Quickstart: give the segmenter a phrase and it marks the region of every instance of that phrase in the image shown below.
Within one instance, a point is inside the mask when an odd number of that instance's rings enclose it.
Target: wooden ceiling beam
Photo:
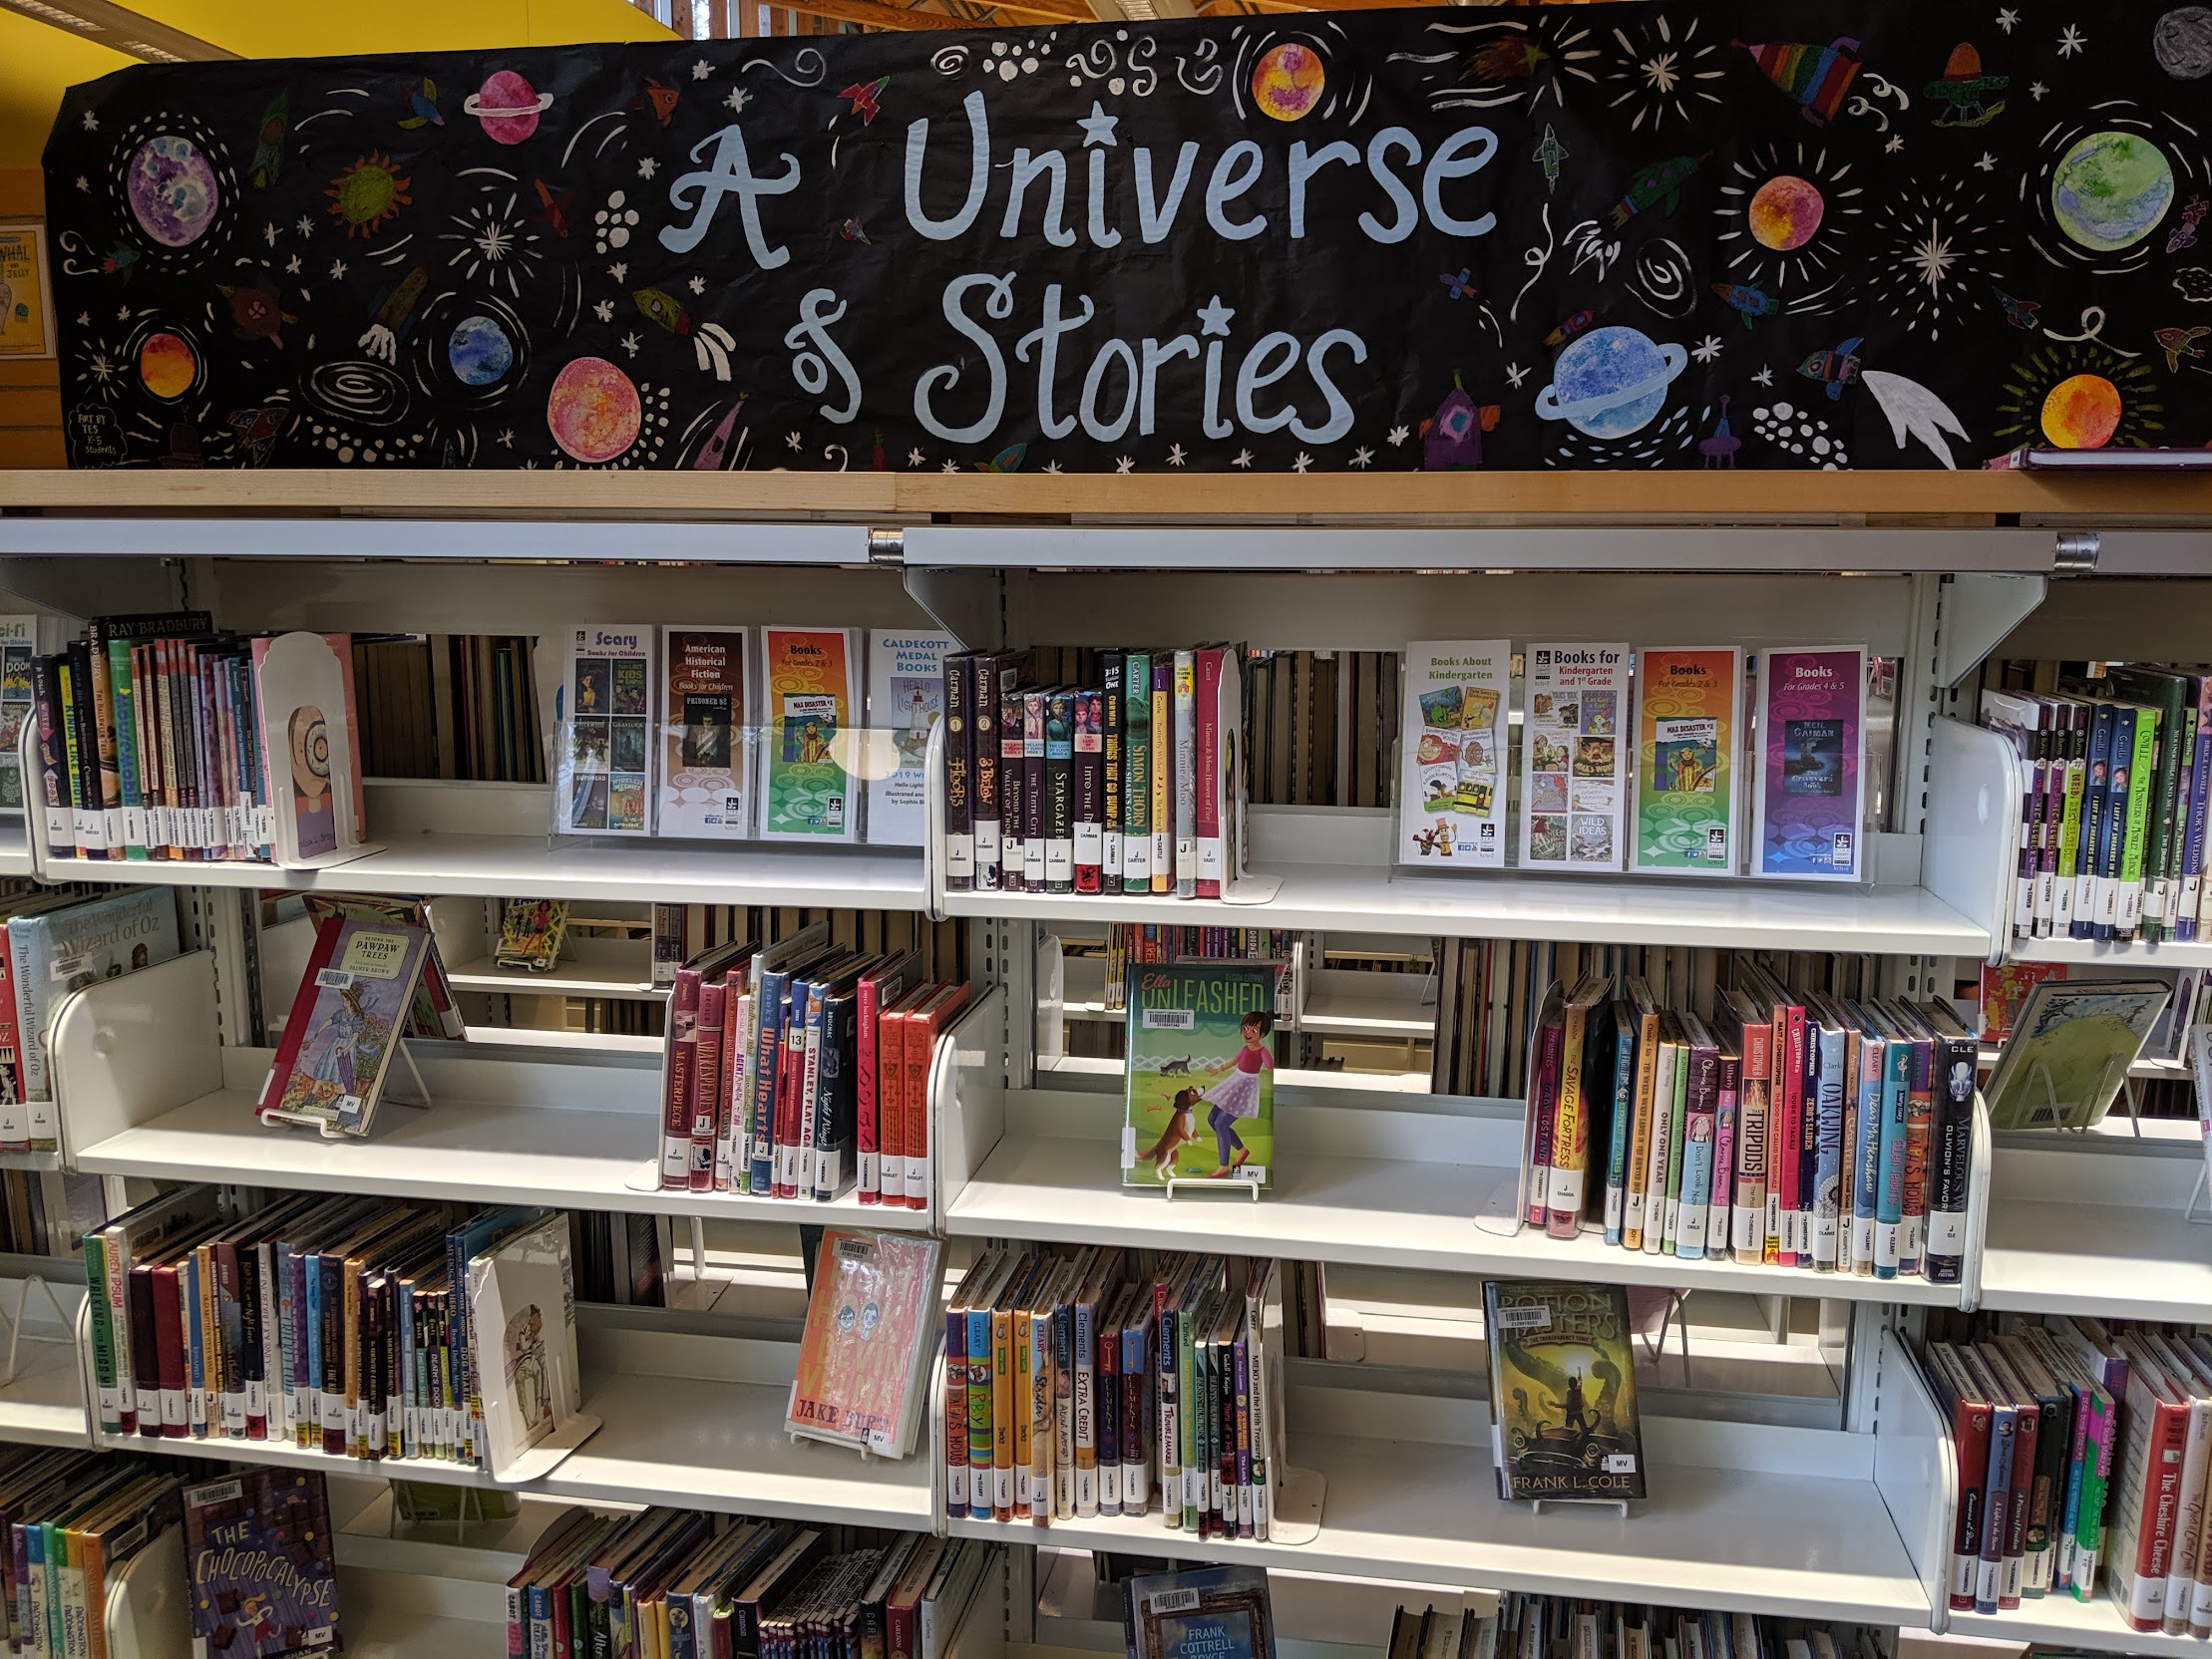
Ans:
[[[880,0],[771,0],[772,4],[793,12],[888,30],[940,30],[975,28],[977,24],[939,12],[915,9],[884,3]]]

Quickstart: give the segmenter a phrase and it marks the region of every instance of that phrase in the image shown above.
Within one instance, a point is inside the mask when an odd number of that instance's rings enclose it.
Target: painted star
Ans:
[[[2048,94],[2049,90],[2045,84],[2039,82],[2031,83],[2029,90],[2031,95],[2038,103]]]
[[[1088,117],[1079,119],[1077,124],[1085,133],[1084,146],[1086,150],[1093,147],[1114,148],[1119,146],[1114,132],[1119,118],[1105,114],[1100,103],[1094,99],[1092,111]]]
[[[1253,460],[1252,452],[1248,449],[1241,449],[1237,456],[1233,458],[1232,465],[1241,468],[1249,468]]]
[[[1771,387],[1773,383],[1773,372],[1771,367],[1763,367],[1751,377],[1755,383],[1763,387]]]
[[[632,359],[636,356],[641,346],[641,342],[635,333],[631,332],[624,335],[619,342]]]
[[[124,305],[119,307],[117,315],[119,321],[128,321],[132,314],[129,305]]]
[[[84,130],[89,132],[98,131],[99,125],[96,114],[91,111],[87,111],[84,116],[83,121]]]
[[[495,441],[505,448],[513,448],[514,434],[513,429],[503,429],[497,436]]]
[[[2007,8],[2001,10],[1997,16],[1997,26],[2009,35],[2020,20],[2020,13],[2016,10]]]
[[[75,186],[79,192],[88,191],[90,187],[88,178],[84,175],[79,175],[75,181]]]
[[[1401,446],[1409,438],[1409,428],[1403,424],[1395,427],[1387,434],[1386,441],[1393,447]]]
[[[1202,336],[1216,336],[1227,337],[1229,333],[1229,324],[1236,314],[1235,310],[1223,305],[1218,294],[1211,297],[1207,306],[1200,309],[1197,314],[1202,322]]]
[[[602,300],[594,304],[593,311],[598,320],[603,323],[610,322],[614,312],[613,302],[606,300]]]
[[[1056,476],[1061,474],[1063,470],[1058,461],[1047,463],[1043,470],[1045,476]]]
[[[648,156],[640,160],[638,164],[638,173],[641,178],[651,179],[657,170],[658,163],[654,158]]]
[[[957,476],[959,470],[957,464],[948,458],[939,471],[946,476]]]
[[[297,275],[301,269],[301,258],[296,254],[288,258],[285,267],[287,274]]]
[[[315,227],[312,219],[304,215],[295,221],[294,227],[300,235],[304,237],[312,234]]]
[[[1117,457],[1115,470],[1118,477],[1132,474],[1134,470],[1134,463],[1133,458],[1126,456]]]
[[[627,270],[626,262],[617,261],[608,267],[608,275],[611,280],[618,284],[626,280]]]
[[[92,320],[90,311],[80,311],[75,319],[78,327],[90,327]]]
[[[2063,58],[2069,58],[2084,50],[2087,39],[2077,25],[2067,24],[2062,32],[2057,43],[2058,54]]]
[[[329,272],[330,278],[334,281],[343,280],[347,268],[343,260],[332,260]]]
[[[1293,471],[1301,475],[1307,472],[1312,464],[1312,457],[1301,451],[1295,457],[1293,463]]]
[[[1719,355],[1722,343],[1717,335],[1707,335],[1691,353],[1692,357],[1701,364],[1711,362]]]
[[[265,244],[272,249],[275,245],[280,231],[272,222],[264,227],[264,236]]]
[[[918,469],[924,465],[925,457],[918,447],[910,450],[908,461],[910,468]]]
[[[1984,152],[1978,161],[1974,164],[1978,168],[1987,172],[1994,171],[1997,162],[1994,153]]]
[[[802,445],[802,437],[799,432],[794,431],[787,434],[785,441],[788,449],[795,453],[799,451]]]
[[[693,64],[691,72],[693,81],[705,81],[711,76],[712,70],[711,62],[703,58]]]
[[[1368,447],[1360,446],[1353,454],[1350,459],[1350,465],[1355,468],[1364,469],[1369,467],[1373,459],[1373,453]]]
[[[1517,364],[1509,364],[1505,372],[1511,387],[1517,390],[1532,371]]]
[[[1904,140],[1902,134],[1891,135],[1884,148],[1886,154],[1895,154],[1901,152],[1904,147]]]
[[[724,102],[732,112],[742,112],[751,101],[752,95],[749,90],[741,88],[733,88]]]
[[[703,295],[706,287],[705,278],[695,276],[690,279],[688,286],[695,296]]]
[[[1169,464],[1174,467],[1181,468],[1185,466],[1187,458],[1185,450],[1179,443],[1172,445],[1168,457]]]

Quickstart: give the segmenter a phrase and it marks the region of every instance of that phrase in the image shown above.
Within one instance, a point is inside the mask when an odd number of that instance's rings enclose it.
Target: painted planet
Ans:
[[[2130,132],[2100,131],[2081,138],[2063,155],[2052,174],[2051,198],[2054,217],[2067,236],[2080,245],[2103,253],[2123,249],[2152,233],[2170,206],[2176,191],[2171,166],[2161,150],[2150,140]]]
[[[216,176],[210,161],[192,141],[171,133],[148,138],[131,156],[126,168],[125,193],[133,215],[146,234],[167,247],[186,247],[205,233],[215,217],[220,199]]]
[[[1255,104],[1266,115],[1283,122],[1296,122],[1311,112],[1318,104],[1325,80],[1322,58],[1314,49],[1298,42],[1284,42],[1273,47],[1261,56],[1253,72],[1251,88]]]
[[[509,373],[515,361],[512,340],[499,322],[487,316],[476,314],[464,318],[453,330],[447,345],[448,363],[456,377],[466,385],[479,387],[496,384]]]
[[[1589,437],[1615,439],[1631,435],[1649,423],[1662,408],[1668,387],[1685,365],[1688,353],[1680,344],[1658,345],[1637,328],[1616,325],[1598,328],[1574,338],[1560,351],[1554,365],[1553,380],[1538,396],[1535,412],[1544,419],[1563,421]]]
[[[1754,239],[1762,246],[1777,251],[1792,251],[1804,245],[1819,229],[1824,213],[1824,201],[1816,186],[1802,177],[1784,174],[1769,178],[1754,191],[1747,209],[1748,227]]]
[[[2197,5],[2186,5],[2169,10],[2159,18],[2153,30],[2152,42],[2155,60],[2168,75],[2179,80],[2198,80],[2212,73],[2212,9]]]
[[[176,333],[158,331],[147,336],[139,348],[138,367],[142,382],[154,396],[165,401],[178,399],[189,390],[196,376],[197,367],[195,356],[189,344]]]
[[[503,69],[487,77],[478,91],[463,102],[464,113],[478,118],[486,136],[504,145],[520,145],[536,133],[541,115],[553,104],[553,95],[540,93],[523,75]]]
[[[2055,446],[2067,449],[2098,449],[2111,441],[2123,412],[2119,393],[2110,380],[2098,375],[2083,372],[2061,381],[2047,393],[2040,412],[2040,427],[2046,439]]]
[[[620,368],[600,357],[581,357],[571,361],[559,371],[548,396],[547,421],[556,443],[571,459],[588,464],[605,464],[623,455],[636,440],[641,426],[642,408],[637,388]]]

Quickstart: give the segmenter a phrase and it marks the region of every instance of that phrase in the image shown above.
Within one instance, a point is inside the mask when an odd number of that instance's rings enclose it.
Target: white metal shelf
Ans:
[[[229,517],[166,511],[158,516],[0,517],[0,557],[187,557],[441,561],[484,564],[502,560],[725,564],[770,564],[866,567],[870,562],[869,531],[863,524],[690,522],[663,518],[632,519],[616,526],[579,516],[523,519],[479,516]]]
[[[503,995],[555,995],[642,1001],[663,999],[668,992],[649,981],[649,950],[641,943],[634,953],[635,963],[564,958],[549,973],[501,966],[493,957],[482,957],[449,969],[448,980],[456,990]],[[647,968],[645,976],[635,972],[636,968]]]
[[[1945,1632],[1951,1635],[2068,1650],[2108,1651],[2133,1655],[2204,1655],[2208,1644],[2202,1637],[2139,1632],[2126,1623],[2104,1589],[2092,1601],[2082,1602],[2067,1594],[2051,1593],[2023,1600],[2020,1608],[1993,1614],[1950,1611]]]
[[[2186,941],[2168,939],[2155,942],[2143,940],[2103,941],[2052,937],[2010,941],[2011,958],[2020,961],[2149,968],[2191,969],[2212,965],[2212,941],[2202,938]]]

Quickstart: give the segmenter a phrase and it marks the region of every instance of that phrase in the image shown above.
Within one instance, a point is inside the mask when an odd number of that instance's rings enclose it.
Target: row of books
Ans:
[[[947,720],[943,768],[944,874],[947,889],[1219,897],[1240,878],[1244,862],[1245,729],[1241,712],[1241,649],[1224,644],[1183,649],[1110,649],[1097,652],[1095,683],[1037,685],[1027,652],[965,653],[946,659],[942,697]]]
[[[1821,1623],[1740,1612],[1700,1611],[1506,1591],[1492,1614],[1457,1606],[1396,1610],[1385,1659],[1499,1659],[1522,1655],[1540,1659],[1569,1653],[1579,1659],[1884,1659],[1893,1645],[1870,1627]]]
[[[364,769],[369,776],[536,784],[546,781],[533,657],[535,642],[531,636],[451,634],[354,636],[353,651]]]
[[[86,1652],[96,1625],[104,1651],[107,1587],[145,1547],[180,1519],[180,1483],[176,1470],[157,1470],[140,1460],[10,1446],[0,1448],[0,1602],[10,1652],[62,1659],[65,1651]]]
[[[356,1459],[416,1458],[498,1469],[575,1410],[577,1380],[567,1216],[518,1205],[474,1210],[355,1196],[296,1195],[244,1215],[226,1210],[213,1187],[194,1184],[130,1209],[83,1240],[99,1418],[103,1432],[152,1439],[274,1442]],[[495,1363],[480,1363],[477,1331],[504,1332],[504,1353]]]
[[[217,633],[204,610],[103,617],[60,653],[33,658],[35,807],[51,856],[108,859],[257,860],[293,864],[323,859],[366,840],[350,636],[291,633],[248,637]]]
[[[1713,1257],[1956,1284],[1963,1270],[1978,1043],[1945,1003],[1835,997],[1787,985],[1758,961],[1739,958],[1710,1019],[1664,1003],[1644,980],[1589,973],[1571,987],[1551,986],[1537,1020],[1525,1118],[1522,1219],[1564,1239],[1597,1225],[1609,1244],[1691,1260]]]
[[[1749,659],[1740,647],[1642,647],[1621,644],[1533,643],[1518,652],[1505,640],[1429,640],[1407,644],[1401,719],[1397,859],[1402,864],[1445,871],[1506,867],[1509,847],[1509,703],[1518,664],[1525,697],[1519,744],[1518,863],[1521,868],[1580,872],[1623,871],[1856,881],[1866,879],[1863,836],[1870,660],[1863,645],[1770,646]],[[1744,777],[1745,744],[1753,734],[1748,789]]]
[[[1167,1528],[1209,1537],[1269,1539],[1283,1471],[1283,1268],[1273,1261],[1171,1251],[1147,1270],[1129,1252],[1094,1246],[1065,1253],[1027,1245],[989,1250],[968,1270],[945,1312],[946,1504],[949,1512],[979,1519],[1051,1521],[1111,1514],[1143,1516],[1156,1506]]]
[[[928,1079],[936,1041],[970,1004],[967,985],[923,980],[919,950],[874,956],[832,944],[827,923],[817,923],[771,946],[747,940],[718,945],[679,968],[669,997],[658,1173],[661,1187],[831,1201],[853,1185],[861,1202],[917,1208],[926,1207],[930,1164]]]
[[[1949,1606],[1991,1614],[2054,1592],[2096,1600],[2101,1566],[2120,1614],[2135,1631],[2212,1636],[2212,1338],[2186,1328],[2150,1325],[2108,1326],[2088,1317],[2008,1317],[2003,1330],[1970,1340],[1928,1342],[1921,1353],[1925,1374],[1950,1424],[1961,1484],[1950,1565]]]
[[[568,630],[555,702],[555,830],[586,834],[917,845],[923,839],[924,762],[930,731],[943,716],[943,667],[956,642],[947,634],[908,629],[717,627],[587,624]]]
[[[570,1508],[550,1526],[507,1586],[507,1650],[509,1654],[601,1656],[605,1659],[864,1659],[889,1653],[905,1659],[941,1659],[1004,1546],[912,1533],[890,1533],[880,1542],[836,1549],[832,1530],[799,1522],[696,1513],[657,1506],[614,1516]]]
[[[2206,827],[2212,801],[2212,677],[2201,670],[2114,663],[2082,665],[2088,674],[2060,673],[2050,690],[2001,683],[2039,675],[1998,668],[1994,687],[1986,677],[1977,712],[1980,724],[2010,736],[2020,753],[2023,777],[2013,928],[2015,938],[2195,939],[2206,905]]]
[[[870,955],[919,950],[927,976],[942,979],[967,978],[967,934],[964,922],[931,920],[915,910],[870,910],[694,904],[654,904],[651,915],[652,984],[661,989],[673,985],[676,970],[686,961],[717,945],[750,938],[776,943],[820,922],[827,923],[832,941]]]
[[[1296,1008],[1293,968],[1299,953],[1299,936],[1291,929],[1119,922],[1107,925],[1103,1008],[1112,1011],[1125,1010],[1129,967],[1189,960],[1251,960],[1275,964],[1279,972],[1276,1014],[1287,1019]]]

